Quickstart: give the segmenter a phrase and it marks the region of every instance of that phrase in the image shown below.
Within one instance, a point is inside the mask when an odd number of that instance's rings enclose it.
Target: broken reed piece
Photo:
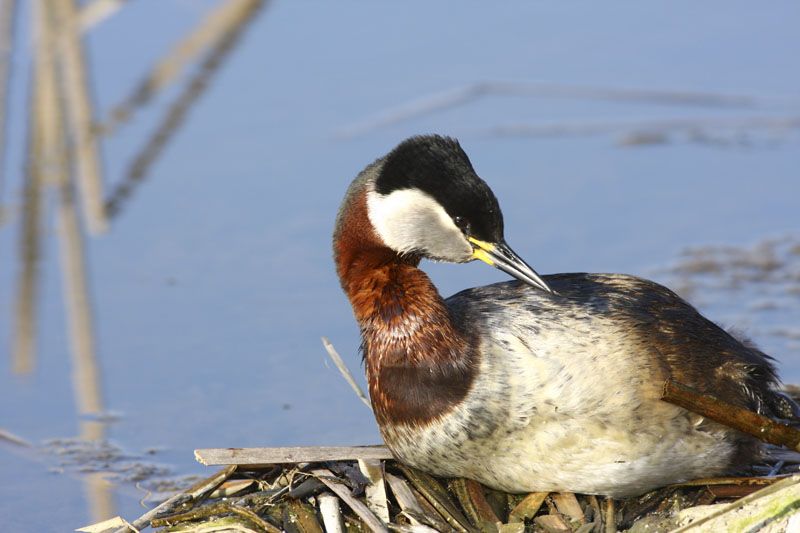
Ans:
[[[252,511],[228,502],[215,503],[215,504],[202,506],[183,512],[158,518],[153,518],[150,524],[153,528],[170,527],[176,526],[185,522],[212,518],[227,514],[233,514],[248,522],[258,527],[260,531],[271,533],[279,533],[282,531],[266,521]]]
[[[324,468],[318,468],[310,472],[315,476],[352,509],[355,513],[364,523],[368,529],[374,533],[388,533],[389,531],[384,523],[377,517],[373,513],[367,506],[358,499],[352,495],[350,488],[342,482],[330,471]]]
[[[194,503],[212,492],[225,482],[237,469],[237,465],[230,465],[204,479],[199,481],[185,490],[173,496],[147,512],[130,524],[137,531],[143,529],[149,526],[154,518],[160,515],[172,512],[180,506],[184,504]],[[131,529],[127,525],[116,530],[115,533],[130,533]]]
[[[456,478],[450,481],[449,486],[451,490],[455,495],[471,523],[480,530],[486,529],[498,523],[502,523],[502,520],[497,516],[485,497],[482,485],[475,481],[464,478]]]
[[[384,477],[384,470],[382,461],[377,459],[369,460],[359,459],[357,463],[362,474],[369,480],[369,484],[365,488],[367,505],[380,520],[387,524],[391,522],[390,517]]]
[[[532,519],[538,512],[547,497],[551,493],[547,492],[533,492],[524,497],[510,512],[509,517],[509,522],[523,522],[527,519]]]
[[[402,464],[398,463],[397,467],[411,484],[433,508],[440,515],[444,518],[450,528],[460,533],[472,533],[473,529],[467,519],[452,500],[449,493],[436,478],[424,472]],[[424,502],[420,502],[424,506]]]
[[[367,445],[365,446],[328,447],[286,447],[264,448],[223,448],[199,449],[195,450],[195,459],[206,466],[219,465],[237,465],[241,468],[254,468],[268,465],[353,460],[382,460],[394,458],[386,446],[380,445]]]
[[[362,402],[371,410],[372,410],[371,402],[363,392],[348,368],[341,357],[330,342],[325,336],[321,338],[324,347],[330,357],[344,378]]]
[[[748,434],[768,443],[785,446],[794,450],[800,451],[800,431],[788,425],[777,422],[754,412],[728,403],[706,394],[701,393],[671,378],[664,383],[661,400],[677,405],[719,423]]]
[[[318,496],[317,500],[319,507],[319,511],[322,518],[325,531],[332,533],[344,533],[345,529],[340,507],[339,499],[335,495],[326,492]]]

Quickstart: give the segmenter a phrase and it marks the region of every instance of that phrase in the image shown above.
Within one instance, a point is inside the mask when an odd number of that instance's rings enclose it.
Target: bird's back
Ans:
[[[516,281],[500,283],[465,290],[445,300],[457,319],[487,338],[510,331],[527,343],[532,352],[570,346],[571,352],[561,351],[560,357],[572,359],[599,357],[642,360],[639,364],[660,369],[665,378],[670,376],[701,391],[712,393],[729,402],[775,416],[786,416],[785,408],[776,405],[773,391],[777,378],[770,358],[747,341],[736,338],[702,315],[692,306],[669,289],[652,281],[628,275],[569,273],[543,276],[558,295],[545,294]],[[591,372],[592,366],[587,363],[586,371]]]

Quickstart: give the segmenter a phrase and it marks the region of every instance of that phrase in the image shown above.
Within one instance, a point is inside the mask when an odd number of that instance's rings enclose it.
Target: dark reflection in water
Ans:
[[[501,198],[509,239],[538,271],[617,271],[650,276],[674,286],[713,318],[744,330],[780,361],[787,382],[800,380],[797,337],[798,221],[798,72],[785,50],[797,49],[800,37],[786,14],[711,3],[691,12],[637,8],[623,17],[593,7],[581,23],[567,7],[518,4],[512,9],[414,3],[397,6],[268,4],[250,0],[127,4],[107,20],[40,7],[19,15],[8,116],[6,180],[0,200],[6,223],[0,227],[0,353],[9,353],[0,386],[0,459],[0,513],[19,529],[58,530],[118,514],[131,518],[142,513],[138,498],[151,503],[202,470],[191,461],[193,447],[371,443],[379,439],[373,420],[324,354],[319,337],[329,337],[361,383],[357,330],[332,269],[329,239],[335,212],[350,178],[406,135],[433,131],[459,136],[477,169]],[[444,294],[503,278],[489,268],[425,265]],[[89,27],[84,59],[77,36],[79,24]],[[18,43],[33,42],[30,22],[40,37],[31,53]],[[34,444],[13,444],[14,434]]]

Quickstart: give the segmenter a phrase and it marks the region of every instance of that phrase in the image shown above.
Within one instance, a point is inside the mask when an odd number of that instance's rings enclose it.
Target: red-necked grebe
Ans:
[[[575,273],[539,276],[504,242],[502,213],[491,189],[477,174],[456,140],[438,136],[412,137],[364,169],[351,184],[338,215],[334,237],[334,254],[337,271],[359,325],[372,405],[385,442],[400,461],[438,475],[466,477],[509,492],[569,491],[627,497],[670,483],[726,473],[756,458],[760,447],[753,439],[659,400],[664,380],[669,377],[735,404],[774,416],[790,416],[794,407],[775,390],[777,378],[769,357],[725,332],[668,289],[653,282],[628,275]],[[419,265],[421,258],[460,263],[478,259],[507,272],[519,280],[472,288],[444,300]]]

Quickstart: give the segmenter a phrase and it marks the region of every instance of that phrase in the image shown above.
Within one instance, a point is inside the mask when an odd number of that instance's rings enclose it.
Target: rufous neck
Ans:
[[[341,213],[334,239],[334,252],[337,270],[342,286],[350,301],[361,329],[370,395],[377,418],[386,423],[425,423],[448,411],[464,397],[474,377],[475,346],[459,328],[446,304],[427,275],[418,268],[419,258],[400,255],[385,246],[377,236],[369,223],[364,195],[353,195]]]
[[[424,306],[427,312],[439,314],[448,312],[438,292],[425,273],[418,269],[420,258],[415,255],[401,255],[387,247],[376,233],[368,217],[365,190],[351,196],[350,201],[342,208],[334,238],[334,257],[341,284],[352,305],[357,319],[362,326],[373,320],[387,320],[393,316],[411,312],[414,307]]]

